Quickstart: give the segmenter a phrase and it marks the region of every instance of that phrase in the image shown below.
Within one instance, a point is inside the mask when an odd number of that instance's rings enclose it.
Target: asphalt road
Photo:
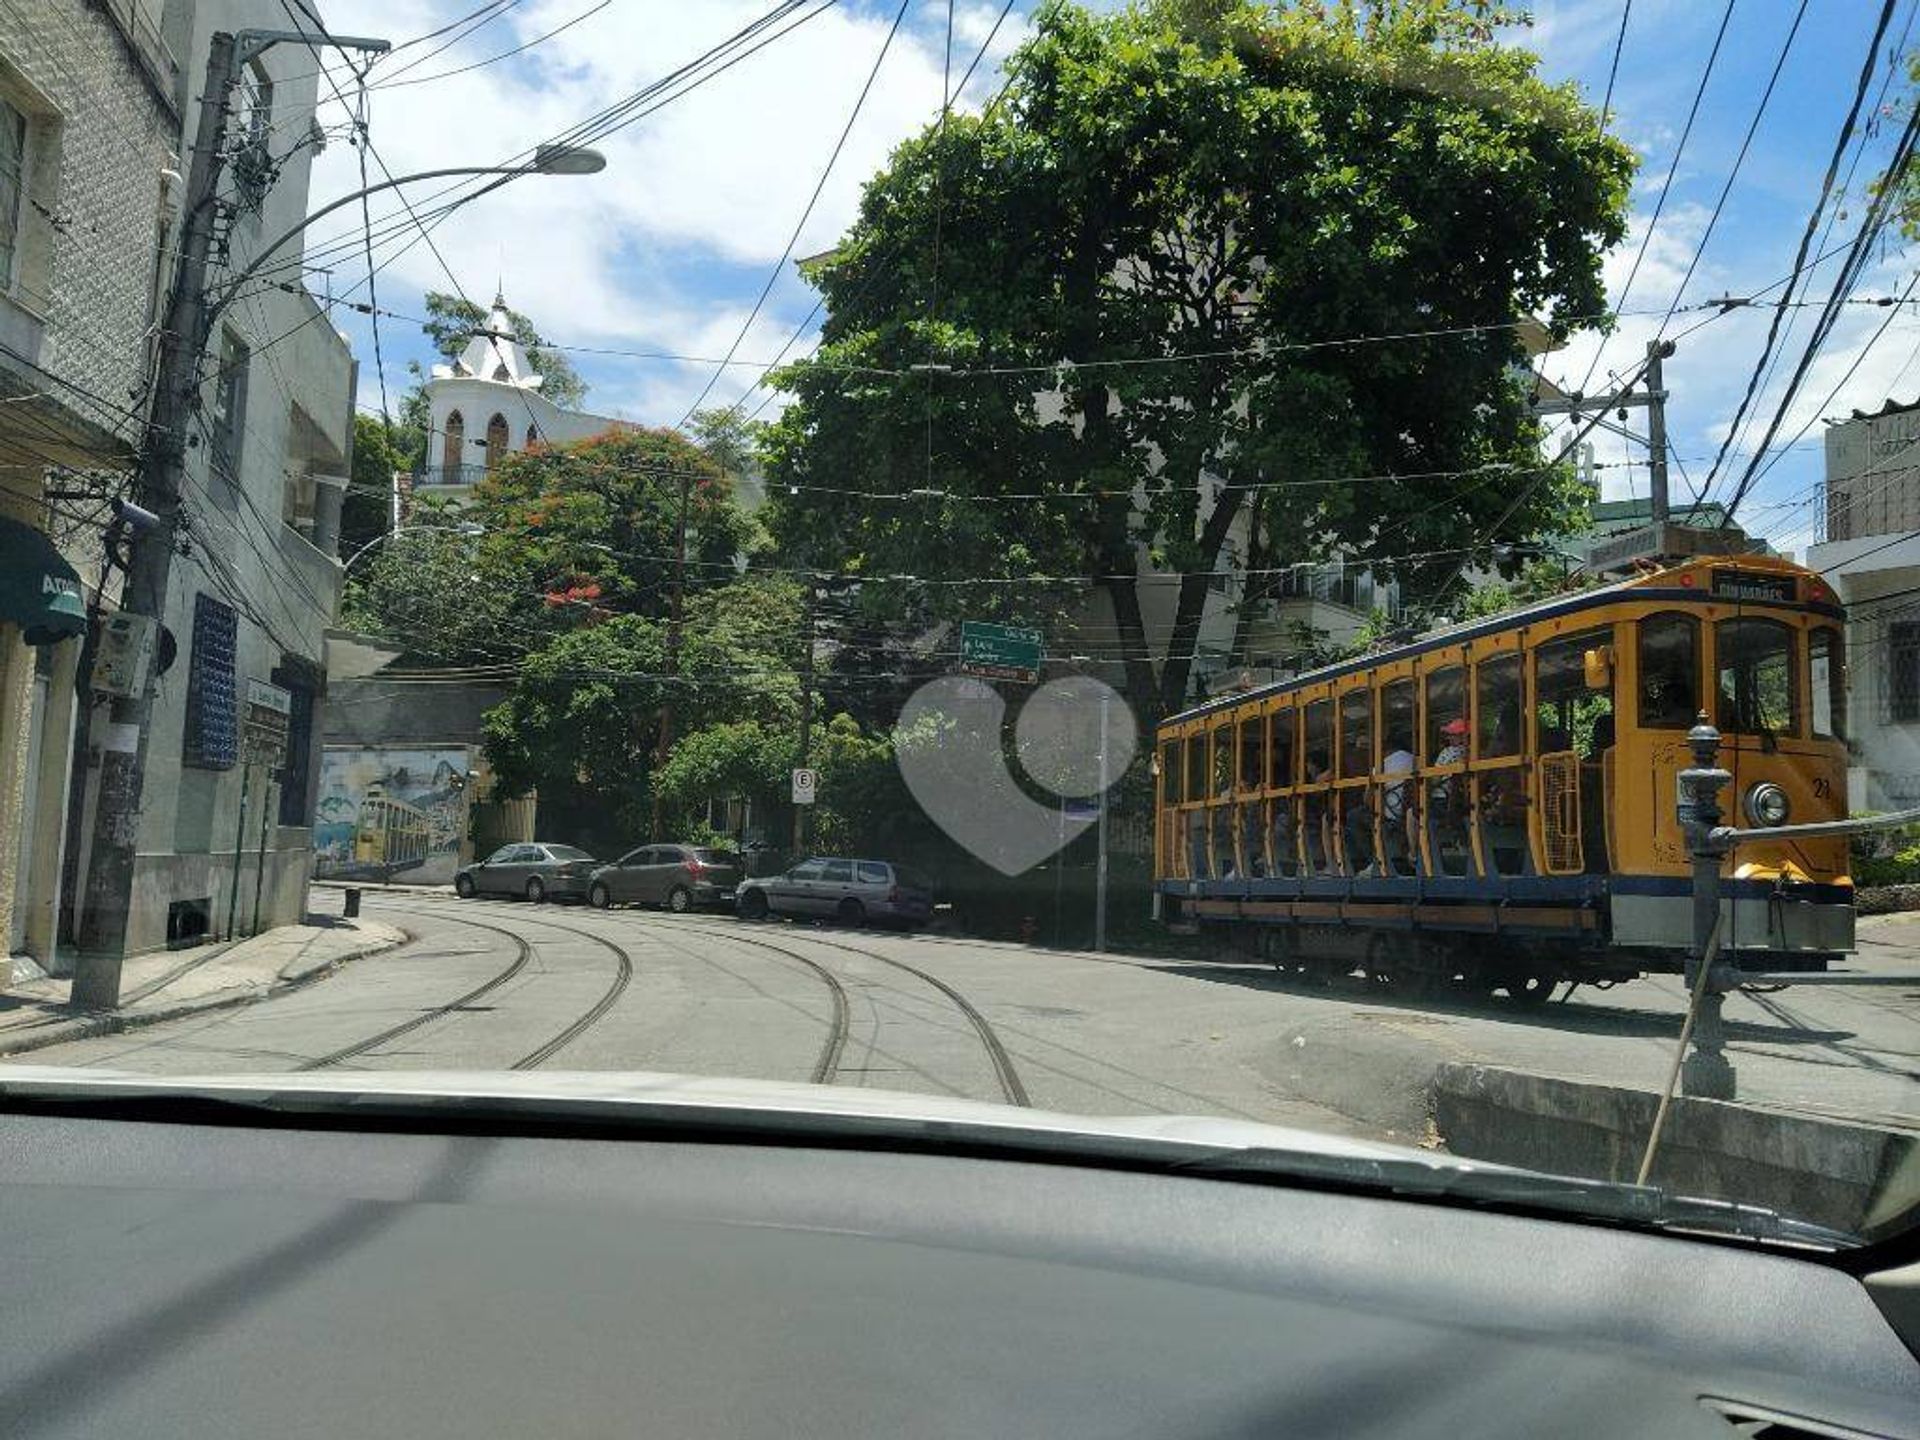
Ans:
[[[1075,1113],[1212,1113],[1417,1144],[1428,1135],[1426,1085],[1440,1061],[1469,1060],[1653,1089],[1665,1079],[1684,1005],[1675,979],[1646,980],[1525,1010],[1491,1000],[1455,1003],[1396,998],[1353,978],[1325,988],[1282,979],[1260,964],[1179,962],[1052,952],[1015,945],[732,919],[368,892],[364,911],[415,936],[409,945],[353,963],[325,982],[257,1005],[34,1052],[32,1062],[172,1074],[343,1068],[643,1070],[832,1083],[1024,1103]],[[1920,986],[1807,988],[1728,999],[1727,1017],[1742,1099],[1920,1129]],[[1866,923],[1858,969],[1920,974],[1920,917]],[[316,892],[315,909],[338,909],[338,894]]]

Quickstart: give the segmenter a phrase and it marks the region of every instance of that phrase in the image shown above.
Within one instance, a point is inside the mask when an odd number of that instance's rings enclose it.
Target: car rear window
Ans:
[[[556,859],[565,861],[578,860],[590,860],[595,857],[584,851],[573,847],[561,845],[551,845],[546,847],[549,855]]]
[[[895,871],[898,883],[906,887],[931,893],[933,888],[931,882],[921,873],[908,867],[896,866]]]
[[[886,865],[872,862],[859,862],[857,867],[859,880],[866,883],[885,884],[891,881]]]
[[[696,847],[693,851],[694,858],[703,864],[718,865],[730,865],[738,863],[738,857],[732,853],[708,847]]]

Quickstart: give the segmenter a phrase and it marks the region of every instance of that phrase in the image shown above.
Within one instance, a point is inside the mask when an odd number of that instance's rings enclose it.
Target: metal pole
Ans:
[[[229,910],[224,934],[226,939],[232,940],[236,934],[237,898],[244,852],[244,839],[251,766],[243,761],[241,769],[241,786],[236,824],[232,871],[230,881]]]
[[[1665,525],[1669,519],[1668,469],[1668,450],[1664,409],[1666,396],[1663,381],[1662,361],[1674,353],[1675,346],[1672,341],[1656,340],[1648,343],[1645,378],[1648,392],[1649,469],[1651,506],[1651,523],[1656,527]]]
[[[270,770],[262,797],[252,925],[249,934],[258,935],[260,928],[260,915],[269,824],[275,807],[277,786]]]
[[[122,607],[128,613],[163,620],[185,471],[187,414],[200,386],[199,368],[210,326],[206,278],[215,225],[215,200],[223,166],[229,94],[236,77],[234,35],[220,31],[212,37],[185,196],[180,252],[164,324],[147,431],[147,456],[137,501],[159,519],[153,529],[133,535]],[[90,1008],[113,1008],[119,1004],[155,686],[152,674],[140,694],[114,702],[103,750],[86,892],[79,918],[72,1002]]]
[[[799,768],[809,768],[812,713],[812,690],[814,678],[814,638],[817,597],[817,581],[810,575],[807,581],[804,615],[803,644],[798,751]],[[802,858],[805,841],[805,823],[808,806],[795,804],[793,808],[792,835],[792,850],[795,861]]]
[[[657,771],[666,763],[672,743],[675,723],[675,689],[679,672],[687,541],[690,476],[684,472],[680,476],[675,569],[671,592],[666,662],[668,681],[661,709],[655,759],[655,780],[653,802],[653,830],[656,838],[660,838],[664,817],[664,801],[657,784]]]
[[[1109,776],[1108,725],[1111,690],[1103,686],[1100,703],[1099,766],[1098,776],[1099,795],[1096,879],[1095,952],[1104,953],[1107,948],[1106,927],[1108,888],[1108,846]]]
[[[1721,914],[1721,870],[1728,850],[1713,834],[1722,816],[1716,796],[1733,777],[1716,763],[1721,735],[1702,711],[1688,737],[1694,764],[1678,776],[1682,797],[1678,818],[1687,842],[1693,870],[1693,942],[1685,972],[1689,993],[1693,996],[1691,1036],[1694,1048],[1682,1065],[1681,1086],[1683,1095],[1724,1100],[1734,1099],[1736,1084],[1735,1070],[1726,1057],[1722,1011],[1724,987],[1714,975],[1716,936]]]

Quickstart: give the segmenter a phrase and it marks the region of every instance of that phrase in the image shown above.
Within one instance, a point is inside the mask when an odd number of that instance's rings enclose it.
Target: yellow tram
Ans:
[[[387,877],[424,864],[430,847],[429,829],[424,811],[405,802],[388,798],[382,785],[370,785],[360,805],[353,840],[353,861],[355,873]]]
[[[1382,980],[1423,988],[1458,980],[1526,1002],[1543,1000],[1559,980],[1608,981],[1681,968],[1692,935],[1690,866],[1677,817],[1677,773],[1691,763],[1685,736],[1703,708],[1723,734],[1719,763],[1731,773],[1724,823],[1754,827],[1845,816],[1843,611],[1817,574],[1773,556],[1704,558],[1518,611],[1437,631],[1412,643],[1203,704],[1164,721],[1157,734],[1156,905],[1170,922],[1229,928],[1277,963],[1345,972],[1357,963]],[[1742,846],[1724,886],[1729,957],[1754,970],[1817,970],[1853,947],[1852,885],[1845,839]]]

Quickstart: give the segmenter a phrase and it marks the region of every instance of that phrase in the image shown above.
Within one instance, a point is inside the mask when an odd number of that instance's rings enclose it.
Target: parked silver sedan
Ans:
[[[698,907],[718,907],[732,904],[742,874],[738,858],[714,848],[681,844],[642,846],[610,864],[598,868],[590,875],[587,898],[597,909],[625,903],[658,904],[675,913],[684,913]]]
[[[562,897],[581,898],[587,894],[590,874],[600,863],[588,853],[571,846],[541,842],[528,842],[504,845],[485,858],[458,871],[455,878],[455,892],[464,899],[489,893],[523,897],[533,902]]]
[[[915,872],[887,861],[813,856],[781,874],[748,880],[739,885],[737,911],[744,919],[761,919],[773,914],[834,919],[845,925],[861,925],[872,921],[911,926],[925,925],[932,912],[933,896],[930,885]]]

